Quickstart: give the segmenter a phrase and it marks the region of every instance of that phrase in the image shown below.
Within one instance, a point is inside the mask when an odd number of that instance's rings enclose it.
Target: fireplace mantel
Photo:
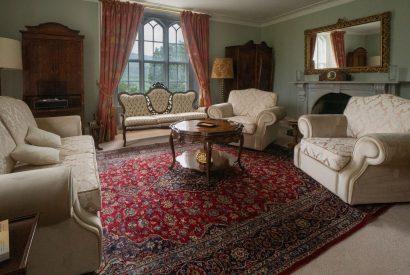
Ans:
[[[352,96],[368,96],[387,93],[397,95],[399,82],[395,81],[301,81],[292,83],[297,86],[298,100],[298,115],[309,114],[317,100],[323,96],[330,93],[343,93]]]

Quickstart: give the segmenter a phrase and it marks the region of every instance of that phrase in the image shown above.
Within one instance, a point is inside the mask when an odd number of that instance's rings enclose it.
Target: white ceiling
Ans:
[[[167,7],[171,7],[196,11],[210,14],[214,19],[222,21],[234,21],[258,25],[265,24],[285,18],[288,19],[319,10],[346,3],[351,2],[356,0],[144,0],[136,0],[139,2],[143,2]]]

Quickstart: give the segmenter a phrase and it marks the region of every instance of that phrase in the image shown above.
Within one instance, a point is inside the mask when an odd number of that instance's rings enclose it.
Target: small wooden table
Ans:
[[[206,173],[208,183],[209,182],[211,171],[225,169],[231,166],[236,162],[242,170],[244,169],[240,161],[241,154],[244,140],[242,131],[243,125],[238,123],[232,122],[226,120],[212,119],[204,119],[200,120],[194,120],[177,122],[170,125],[171,131],[169,139],[170,146],[172,151],[173,161],[170,167],[171,170],[177,161],[185,168],[192,169]],[[192,150],[186,151],[176,158],[174,146],[174,138],[180,141],[200,142],[203,143],[203,150]],[[236,158],[230,154],[212,149],[213,144],[226,144],[232,142],[239,142],[238,155]],[[198,161],[196,157],[199,152],[204,152],[206,155],[206,162],[203,164]],[[198,126],[198,122],[216,125],[212,127]]]
[[[33,214],[31,215],[9,220],[9,233],[10,255],[10,259],[0,262],[0,274],[26,274],[27,261],[29,253],[33,238],[36,228],[38,220],[38,214]]]

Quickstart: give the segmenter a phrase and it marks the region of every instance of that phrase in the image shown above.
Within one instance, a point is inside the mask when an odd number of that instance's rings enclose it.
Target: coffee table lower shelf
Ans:
[[[212,158],[210,170],[214,171],[227,169],[233,166],[237,161],[237,157],[227,153],[215,150],[212,150],[211,158]],[[197,161],[196,156],[199,152],[204,152],[201,150],[190,150],[184,152],[175,159],[178,161],[182,167],[199,171],[200,172],[206,172],[206,164],[202,164]]]

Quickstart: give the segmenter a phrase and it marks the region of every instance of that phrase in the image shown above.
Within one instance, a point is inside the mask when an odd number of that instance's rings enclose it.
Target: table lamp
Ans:
[[[225,99],[224,90],[224,79],[231,79],[234,77],[233,72],[233,63],[232,58],[215,58],[212,68],[211,78],[216,79],[220,79],[220,92],[222,99],[222,103]]]
[[[7,38],[0,37],[0,95],[2,94],[1,91],[1,71],[4,69],[17,70],[21,70],[22,68],[21,45],[19,41]]]

